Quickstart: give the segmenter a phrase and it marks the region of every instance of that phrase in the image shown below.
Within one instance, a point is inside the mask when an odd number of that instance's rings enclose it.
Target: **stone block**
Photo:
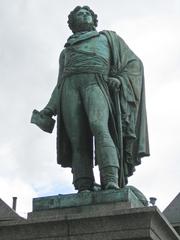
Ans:
[[[33,211],[49,210],[47,209],[63,208],[76,207],[80,206],[93,205],[106,203],[123,202],[130,202],[131,206],[134,207],[143,207],[144,205],[142,201],[138,197],[129,187],[128,187],[118,190],[111,190],[95,192],[84,192],[76,194],[68,194],[64,195],[60,194],[58,195],[45,197],[35,198],[33,200]]]
[[[27,220],[23,220],[6,222],[5,221],[0,223],[0,240],[69,240],[180,240],[179,236],[161,212],[155,207],[134,207],[132,203],[134,200],[129,198],[129,196],[125,202],[126,194],[125,194],[122,201],[109,202],[101,203],[93,200],[93,204],[88,205],[65,207],[55,207],[51,209],[50,208],[43,210],[36,210],[29,214]],[[101,196],[103,202],[103,194],[107,194],[105,191]],[[73,203],[69,201],[69,206]],[[127,191],[128,195],[131,192]],[[115,193],[111,191],[112,195]],[[116,199],[118,195],[113,198]]]

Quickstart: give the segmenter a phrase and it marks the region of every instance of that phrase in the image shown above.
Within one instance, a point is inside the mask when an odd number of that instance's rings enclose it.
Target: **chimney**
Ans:
[[[13,201],[12,208],[15,212],[16,211],[17,199],[17,197],[13,197]]]
[[[155,205],[157,198],[153,197],[150,197],[150,204],[151,202],[152,206],[156,206]]]

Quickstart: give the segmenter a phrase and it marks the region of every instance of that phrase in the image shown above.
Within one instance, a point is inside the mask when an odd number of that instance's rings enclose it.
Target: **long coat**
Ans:
[[[123,40],[113,31],[102,31],[101,34],[103,34],[107,37],[111,54],[111,64],[109,76],[117,78],[121,83],[119,91],[113,91],[108,88],[108,83],[104,81],[103,77],[99,74],[96,74],[97,81],[108,103],[110,112],[109,129],[113,140],[116,146],[120,164],[119,183],[122,188],[127,182],[127,177],[131,176],[135,170],[135,166],[141,164],[141,158],[145,156],[149,156],[149,145],[145,98],[144,73],[142,61],[134,54]],[[61,111],[61,92],[63,89],[63,84],[64,80],[63,76],[64,58],[64,49],[60,55],[60,59],[59,61],[60,67],[57,86],[55,88],[49,102],[46,107],[50,109],[57,115],[57,162],[63,167],[72,167],[72,154],[71,145],[63,123]],[[91,140],[89,144],[93,144]]]

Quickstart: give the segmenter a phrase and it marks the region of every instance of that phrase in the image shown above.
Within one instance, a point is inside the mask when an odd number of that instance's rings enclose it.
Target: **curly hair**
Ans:
[[[80,7],[82,6],[79,6],[75,7],[73,11],[72,10],[68,16],[68,22],[67,22],[69,27],[72,31],[74,34],[76,31],[76,25],[75,16],[77,12],[81,9],[84,9],[90,12],[92,16],[93,20],[94,27],[97,27],[98,20],[97,19],[97,15],[93,12],[94,11],[89,8],[91,7],[86,6]]]

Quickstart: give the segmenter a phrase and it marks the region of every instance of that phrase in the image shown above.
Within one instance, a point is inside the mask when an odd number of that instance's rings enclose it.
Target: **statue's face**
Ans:
[[[77,11],[75,16],[76,28],[77,32],[85,31],[89,31],[92,30],[92,29],[94,25],[93,18],[91,14],[88,10],[82,8],[82,10],[81,8],[78,12]]]
[[[91,14],[88,10],[84,9],[80,9],[76,14],[76,21],[77,25],[84,25],[88,24],[89,26],[89,24],[93,25],[93,19]]]

